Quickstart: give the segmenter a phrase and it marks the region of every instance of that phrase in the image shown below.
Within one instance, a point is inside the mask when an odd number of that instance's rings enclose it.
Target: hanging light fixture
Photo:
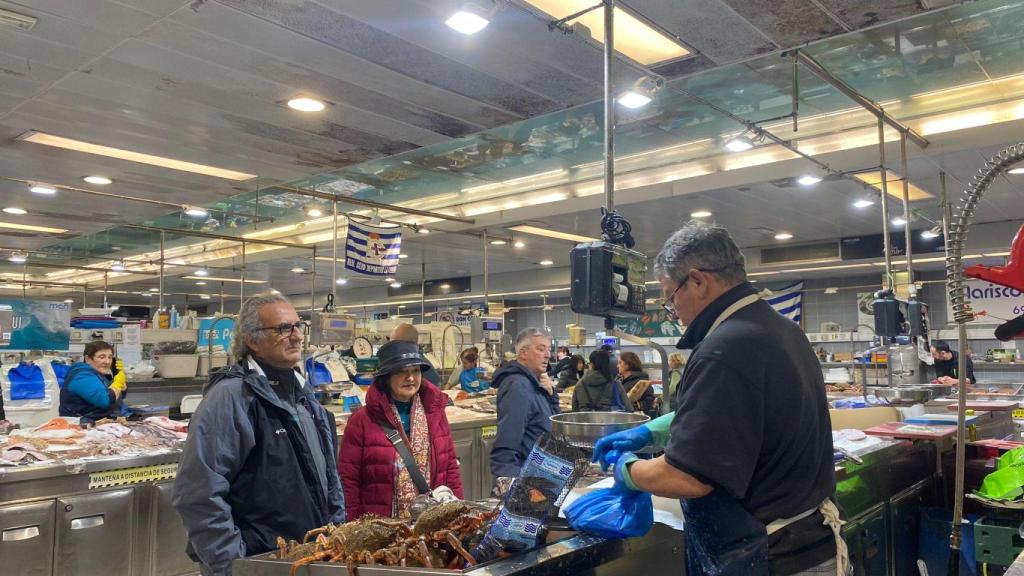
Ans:
[[[12,252],[9,257],[8,260],[13,263],[25,263],[27,260],[27,254],[23,252]]]
[[[497,6],[492,3],[490,9],[477,2],[468,1],[462,3],[459,7],[444,23],[454,30],[462,34],[469,35],[476,34],[488,26]]]

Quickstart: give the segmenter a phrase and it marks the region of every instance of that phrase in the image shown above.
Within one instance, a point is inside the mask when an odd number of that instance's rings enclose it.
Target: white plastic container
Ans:
[[[190,378],[196,376],[199,363],[199,356],[194,354],[169,354],[160,356],[157,360],[157,366],[159,373],[162,378]]]

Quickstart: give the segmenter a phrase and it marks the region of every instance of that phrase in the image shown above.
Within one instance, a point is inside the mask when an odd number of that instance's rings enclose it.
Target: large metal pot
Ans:
[[[551,432],[565,436],[571,444],[584,448],[592,448],[598,439],[612,433],[636,427],[645,423],[650,420],[649,416],[642,414],[619,412],[596,412],[575,412],[556,414],[550,417],[552,425]]]

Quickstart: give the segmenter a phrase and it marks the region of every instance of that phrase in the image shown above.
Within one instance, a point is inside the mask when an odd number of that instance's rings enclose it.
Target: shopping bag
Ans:
[[[614,487],[595,490],[582,496],[570,504],[564,511],[569,523],[575,530],[607,538],[625,538],[643,536],[653,527],[653,505],[650,493],[629,490],[614,486]]]
[[[45,383],[41,368],[31,363],[22,363],[10,369],[8,373],[8,379],[10,383],[10,394],[11,400],[22,400],[41,399],[45,398]]]

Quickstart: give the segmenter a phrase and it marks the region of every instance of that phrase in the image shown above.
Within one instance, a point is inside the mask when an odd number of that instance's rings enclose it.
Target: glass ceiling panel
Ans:
[[[603,143],[603,103],[599,101],[381,159],[374,160],[292,182],[290,186],[392,204],[430,198],[430,209],[600,178]],[[860,93],[883,104],[899,118],[958,108],[1003,97],[1024,97],[1024,81],[988,84],[969,94],[944,98],[931,96],[937,91],[1024,73],[1024,58],[1019,57],[1024,29],[1024,0],[985,0],[818,42],[803,49]],[[619,174],[723,154],[725,140],[743,129],[736,121],[680,93],[690,92],[746,120],[787,127],[792,104],[793,68],[790,57],[774,53],[740,64],[717,68],[674,81],[657,93],[653,102],[638,110],[617,109],[616,144]],[[210,215],[198,219],[174,212],[146,223],[155,226],[206,231],[231,236],[305,220],[305,206],[318,200],[272,188],[237,195],[208,207]],[[149,231],[116,229],[56,244],[50,249],[80,258],[95,255],[111,258],[114,245],[126,252],[152,249],[159,238]],[[801,135],[808,118],[856,108],[854,103],[802,67],[798,69]],[[830,116],[822,129],[832,133],[865,124],[865,115]],[[339,203],[341,213],[360,208]],[[648,154],[668,148],[670,153]]]

